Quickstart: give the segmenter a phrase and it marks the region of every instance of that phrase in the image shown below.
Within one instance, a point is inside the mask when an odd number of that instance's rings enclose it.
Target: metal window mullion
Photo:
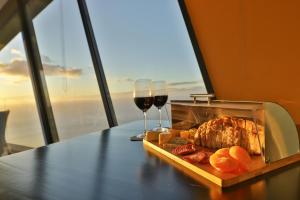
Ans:
[[[206,87],[207,93],[211,94],[215,93],[214,92],[207,70],[202,53],[197,40],[191,21],[187,8],[185,4],[185,0],[178,0],[179,6],[181,10],[187,29],[193,48],[199,67],[201,72],[204,83]]]
[[[77,0],[83,24],[86,36],[90,51],[97,80],[105,111],[109,126],[111,127],[116,126],[118,125],[111,98],[106,79],[104,71],[99,52],[92,26],[87,6],[85,0]]]
[[[50,144],[59,141],[59,139],[56,126],[48,92],[45,76],[40,55],[38,47],[34,28],[32,20],[28,13],[26,9],[26,3],[22,0],[17,0],[21,23],[22,25],[22,35],[25,48],[26,52],[27,59],[29,64],[29,71],[33,88],[35,98],[42,127],[44,139],[46,144]]]

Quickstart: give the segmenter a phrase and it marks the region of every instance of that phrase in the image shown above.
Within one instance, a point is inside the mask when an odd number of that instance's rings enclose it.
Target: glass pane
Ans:
[[[90,14],[97,41],[113,101],[119,123],[122,123],[138,119],[142,119],[142,114],[136,107],[133,102],[132,95],[132,89],[133,81],[140,78],[149,78],[153,80],[164,80],[168,82],[169,99],[190,99],[188,94],[195,93],[207,93],[203,81],[181,12],[177,0],[164,1],[160,0],[132,0],[128,1],[118,0],[86,0]],[[149,111],[149,117],[153,119],[158,119],[158,111],[153,107]],[[129,111],[132,115],[128,116]]]
[[[0,125],[0,130],[5,132],[0,134],[5,134],[6,140],[8,144],[8,150],[12,153],[28,149],[29,148],[36,147],[44,145],[43,135],[36,106],[32,87],[28,71],[28,66],[22,39],[21,33],[17,33],[11,41],[7,41],[2,49],[0,49],[0,112],[7,110],[9,110],[9,112],[6,124],[2,123],[5,117],[1,114]],[[9,34],[10,29],[5,29],[6,33]],[[0,145],[1,153],[2,148]]]
[[[61,0],[54,0],[45,7],[33,20],[35,30],[38,44],[45,72],[50,98],[52,105],[55,119],[60,139],[64,139],[87,133],[98,131],[102,129],[108,128],[107,121],[100,95],[98,86],[84,31],[78,7],[76,0],[67,1]],[[41,1],[35,1],[37,4]]]

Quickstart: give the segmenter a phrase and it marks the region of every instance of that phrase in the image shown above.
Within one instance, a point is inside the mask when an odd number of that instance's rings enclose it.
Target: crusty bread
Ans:
[[[239,118],[225,116],[214,119],[210,120],[200,125],[194,137],[194,142],[196,145],[200,145],[205,147],[218,149],[220,148],[229,147],[237,145],[242,147],[246,149],[250,154],[261,154],[261,149],[259,143],[258,136],[264,134],[264,131],[262,126],[257,125],[258,133],[254,122],[250,120]]]

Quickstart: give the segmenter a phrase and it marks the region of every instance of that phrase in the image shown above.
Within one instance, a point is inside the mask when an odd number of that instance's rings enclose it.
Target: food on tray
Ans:
[[[174,136],[172,137],[180,137],[180,132],[183,130],[169,129],[168,132]]]
[[[218,149],[215,153],[216,154],[218,154],[226,156],[230,156],[229,152],[230,148],[220,148],[222,149]]]
[[[162,147],[165,149],[171,149],[175,148],[182,145],[177,144],[166,143],[164,143],[166,144],[162,144]]]
[[[159,136],[159,144],[161,145],[169,142],[174,136],[173,134],[167,133],[160,133]]]
[[[160,132],[154,131],[147,131],[146,134],[145,139],[148,141],[156,141],[160,138],[159,137]]]
[[[243,148],[239,146],[234,146],[230,148],[229,152],[230,156],[239,162],[241,168],[243,168],[245,170],[249,170],[249,165],[251,162],[251,158],[247,151]]]
[[[194,144],[185,144],[187,145],[182,145],[177,147],[172,150],[172,153],[176,155],[184,155],[194,153],[196,150],[196,148]]]
[[[209,159],[210,157],[213,153],[208,151],[200,150],[198,150],[198,151],[192,154],[181,157],[188,162],[193,163],[200,163],[204,164],[209,163]]]
[[[161,147],[175,155],[179,156],[186,161],[195,164],[209,164],[218,171],[224,173],[239,173],[248,171],[251,163],[251,158],[249,154],[260,154],[260,149],[258,137],[264,132],[263,128],[250,120],[241,118],[224,116],[226,117],[221,117],[210,120],[200,125],[198,129],[178,130],[170,129],[170,131],[166,133],[152,132],[154,131],[147,132],[145,140],[150,141],[157,141]],[[215,150],[215,154],[211,152]]]
[[[199,163],[203,161],[206,156],[207,155],[203,152],[201,151],[199,151],[190,155],[183,156],[182,158],[187,161],[191,163]]]
[[[194,128],[192,129],[181,131],[180,132],[180,137],[188,139],[193,139],[197,131],[198,130]]]
[[[240,146],[244,148],[251,154],[260,154],[261,152],[258,137],[263,134],[263,127],[258,125],[256,126],[253,121],[235,117],[223,116],[225,117],[221,117],[214,119],[210,120],[200,125],[194,136],[194,143],[201,146],[215,149],[234,146]]]
[[[159,144],[162,145],[169,144],[180,145],[184,145],[192,142],[190,142],[190,141],[184,138],[180,137],[174,137],[174,135],[173,134],[165,133],[160,133],[159,136]]]
[[[179,137],[175,137],[173,138],[169,141],[169,143],[174,144],[182,145],[190,143],[189,142],[187,139]]]
[[[202,162],[204,164],[209,163],[210,156],[214,154],[213,153],[208,151],[205,151],[206,157],[202,160],[201,164]]]
[[[238,162],[234,159],[232,157],[223,155],[222,154],[218,154],[214,153],[216,154],[211,155],[209,160],[211,165],[216,169],[221,172],[227,172],[225,173],[237,171],[239,166]]]
[[[211,155],[209,160],[211,165],[216,169],[221,172],[231,172],[244,171],[249,169],[249,165],[251,162],[251,158],[247,151],[243,148],[239,146],[232,146],[234,147],[220,149],[217,151],[212,155]]]

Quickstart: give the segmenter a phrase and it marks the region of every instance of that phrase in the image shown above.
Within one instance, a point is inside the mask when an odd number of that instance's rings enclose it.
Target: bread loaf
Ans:
[[[239,118],[224,116],[226,117],[221,117],[211,120],[200,125],[194,137],[194,142],[196,145],[200,145],[204,147],[219,149],[220,148],[229,147],[238,145],[244,148],[251,154],[260,154],[261,150],[258,137],[262,138],[262,134],[264,134],[263,127],[258,125],[256,127],[254,122],[250,120]],[[258,132],[256,131],[258,127]]]

